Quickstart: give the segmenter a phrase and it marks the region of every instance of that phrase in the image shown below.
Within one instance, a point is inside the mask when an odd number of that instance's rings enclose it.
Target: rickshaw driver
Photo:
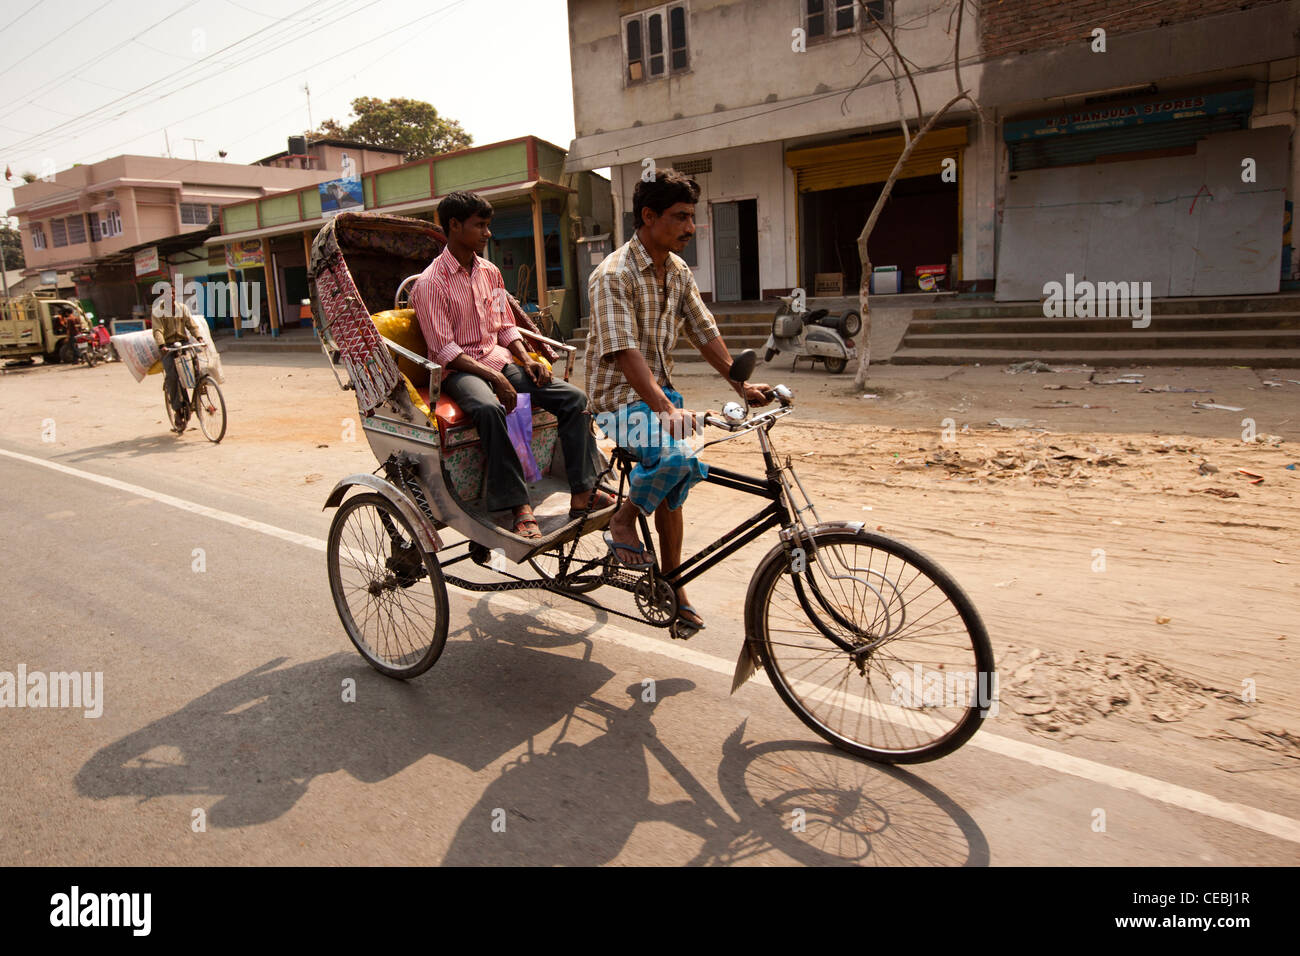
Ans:
[[[615,560],[629,568],[646,568],[650,563],[636,531],[637,514],[654,515],[666,574],[680,565],[684,533],[682,506],[691,487],[707,475],[707,469],[683,439],[697,428],[697,413],[684,408],[683,397],[672,387],[670,355],[676,344],[678,324],[712,367],[753,407],[772,401],[769,385],[732,382],[727,376],[733,362],[713,317],[703,303],[691,269],[679,255],[694,234],[694,211],[701,190],[696,182],[673,170],[655,169],[652,181],[639,181],[633,193],[634,218],[638,225],[631,239],[604,259],[587,281],[592,313],[586,349],[586,383],[598,424],[621,447],[628,448],[640,459],[629,475],[629,498],[612,517],[605,539]],[[684,589],[678,589],[679,612],[691,633],[704,627],[703,619],[688,602]]]
[[[412,289],[411,300],[432,360],[443,366],[442,390],[474,421],[481,440],[487,475],[486,506],[489,511],[513,510],[514,533],[526,538],[542,537],[529,502],[522,469],[507,432],[506,415],[515,408],[518,391],[529,394],[534,405],[555,414],[571,493],[570,516],[586,508],[595,493],[594,510],[614,504],[612,496],[596,490],[595,441],[584,392],[565,382],[553,382],[548,368],[529,356],[507,305],[503,278],[495,265],[481,256],[490,236],[491,204],[472,192],[454,192],[440,202],[437,214],[449,241],[444,249],[423,272]]]
[[[161,350],[161,358],[165,374],[164,387],[174,414],[179,411],[182,401],[181,389],[176,364],[178,353],[170,350],[174,346],[185,344],[187,340],[186,333],[193,337],[195,342],[203,342],[202,334],[187,305],[174,299],[172,283],[167,283],[164,290],[155,301],[152,311],[152,332],[155,342]],[[177,430],[173,422],[172,430]]]

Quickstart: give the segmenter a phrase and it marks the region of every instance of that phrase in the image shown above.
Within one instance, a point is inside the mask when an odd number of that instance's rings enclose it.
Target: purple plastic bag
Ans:
[[[530,395],[518,392],[515,409],[507,415],[507,429],[512,444],[521,464],[526,482],[533,483],[541,480],[542,474],[531,448],[532,432],[532,412]]]

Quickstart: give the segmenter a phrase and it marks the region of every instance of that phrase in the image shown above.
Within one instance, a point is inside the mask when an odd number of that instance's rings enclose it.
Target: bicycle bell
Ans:
[[[745,418],[745,410],[739,403],[732,401],[726,403],[723,407],[722,414],[727,421],[734,423],[742,422]]]

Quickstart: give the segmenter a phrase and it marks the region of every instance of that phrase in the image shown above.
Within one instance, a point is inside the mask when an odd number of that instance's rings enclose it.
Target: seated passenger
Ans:
[[[513,509],[513,532],[529,539],[542,536],[530,505],[522,468],[507,433],[506,415],[515,408],[518,391],[529,394],[534,407],[555,413],[571,495],[571,512],[585,508],[596,493],[596,509],[614,503],[609,495],[596,491],[595,441],[584,392],[565,382],[553,382],[549,369],[529,356],[508,306],[501,272],[481,255],[490,236],[491,204],[473,193],[456,192],[443,199],[437,211],[449,243],[423,272],[412,289],[411,301],[429,350],[429,358],[443,367],[442,393],[453,399],[474,423],[480,436],[487,477],[485,507],[492,511]]]

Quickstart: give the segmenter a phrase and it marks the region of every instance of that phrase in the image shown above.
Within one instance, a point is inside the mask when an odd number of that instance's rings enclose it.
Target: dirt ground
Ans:
[[[861,520],[936,556],[972,596],[995,641],[1005,720],[1041,739],[1124,743],[1127,751],[1157,755],[1171,747],[1194,748],[1207,769],[1249,780],[1230,789],[1256,805],[1293,807],[1294,773],[1300,766],[1300,684],[1296,677],[1300,583],[1300,383],[1294,370],[1159,368],[1009,374],[1005,368],[879,367],[870,374],[871,399],[851,394],[851,376],[792,370],[782,359],[754,378],[794,388],[797,412],[773,431],[782,453],[791,456],[825,518]],[[194,430],[179,440],[166,431],[159,380],[136,384],[122,365],[9,369],[0,376],[0,445],[110,475],[117,464],[157,468],[177,481],[316,516],[330,486],[343,475],[376,467],[357,425],[355,405],[317,355],[226,354],[229,435],[215,450]],[[703,543],[736,522],[717,489],[702,485],[692,497],[687,542]],[[674,382],[693,408],[718,407],[733,395],[719,379],[700,366],[680,368]],[[706,460],[739,470],[756,470],[755,440],[745,438],[709,449]],[[744,588],[716,603],[739,608]],[[53,442],[40,440],[48,418],[57,426]],[[1239,407],[1240,411],[1194,407],[1194,401]],[[1136,374],[1140,382],[1102,384]]]

